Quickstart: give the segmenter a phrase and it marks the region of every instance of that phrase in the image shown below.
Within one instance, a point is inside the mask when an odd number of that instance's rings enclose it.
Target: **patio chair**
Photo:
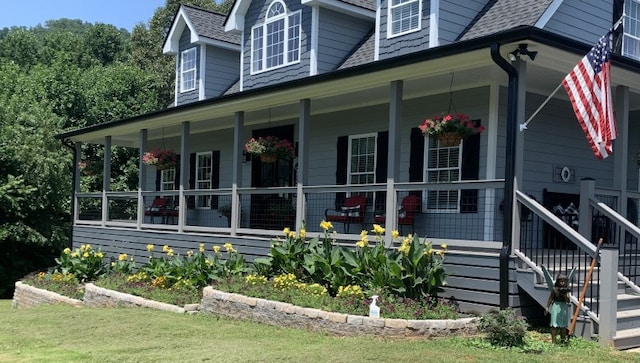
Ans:
[[[151,205],[145,209],[144,216],[150,216],[151,223],[153,223],[156,216],[160,217],[164,217],[165,208],[167,204],[167,200],[161,197],[156,197],[153,201]]]
[[[401,207],[398,212],[398,225],[400,230],[400,234],[404,235],[403,230],[403,226],[411,226],[411,231],[413,235],[415,232],[415,215],[419,212],[420,206],[420,197],[413,195],[408,195],[403,198],[401,203]],[[382,225],[385,225],[386,219],[385,215],[376,215],[374,218],[374,223]]]
[[[351,224],[360,224],[364,230],[364,219],[366,210],[367,200],[366,196],[354,195],[356,196],[347,197],[344,201],[343,205],[337,210],[331,209],[325,209],[325,220],[333,224],[338,223],[343,223],[345,233],[348,233]]]

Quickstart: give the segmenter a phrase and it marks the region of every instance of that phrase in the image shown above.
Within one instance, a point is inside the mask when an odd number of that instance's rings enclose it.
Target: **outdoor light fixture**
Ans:
[[[536,51],[529,51],[527,47],[528,47],[527,44],[520,44],[518,48],[508,54],[508,56],[509,60],[513,62],[517,60],[519,55],[527,55],[530,59],[532,61],[534,60],[538,52]]]

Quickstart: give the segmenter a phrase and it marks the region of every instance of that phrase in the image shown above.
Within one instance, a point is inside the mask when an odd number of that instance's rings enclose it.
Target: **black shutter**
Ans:
[[[156,191],[160,191],[161,189],[161,171],[156,169],[155,189]]]
[[[478,180],[479,176],[479,170],[480,138],[480,134],[478,133],[466,138],[463,142],[461,180]],[[474,189],[470,190],[461,190],[461,203],[460,207],[461,213],[477,213],[478,209],[478,189]],[[480,124],[480,120],[474,120],[474,125],[479,126]]]
[[[409,182],[424,182],[424,159],[425,137],[419,128],[416,127],[411,129],[410,140],[410,149],[409,172]],[[422,191],[412,191],[408,194],[420,197],[420,204],[422,203]],[[418,210],[422,210],[421,204]]]
[[[212,163],[211,168],[212,166],[211,179],[211,189],[218,189],[220,185],[219,186],[220,164],[220,151],[212,151]],[[211,209],[218,209],[219,201],[219,195],[212,195],[211,200]]]
[[[378,133],[376,150],[377,158],[377,162],[375,174],[375,183],[385,183],[387,179],[388,161],[387,157],[388,155],[388,149],[389,135],[388,131],[383,131]],[[385,208],[386,200],[386,192],[376,192],[375,197],[375,210],[382,210]]]
[[[191,152],[190,157],[189,180],[189,187],[190,191],[195,189],[196,169],[195,171],[196,163],[196,154]],[[196,208],[195,207],[195,196],[189,196],[187,199],[187,208],[192,209]]]
[[[179,190],[180,188],[180,166],[179,161],[176,164],[175,169],[174,188],[174,190]],[[179,196],[175,196],[177,197],[174,197],[174,204],[172,205],[177,206],[179,203]],[[178,156],[178,160],[181,160],[180,159],[179,154]]]
[[[347,183],[348,156],[348,136],[342,136],[337,139],[336,181],[336,185],[346,185]],[[346,197],[346,193],[340,192],[336,193],[335,202],[335,206],[336,210],[340,208],[343,204]]]

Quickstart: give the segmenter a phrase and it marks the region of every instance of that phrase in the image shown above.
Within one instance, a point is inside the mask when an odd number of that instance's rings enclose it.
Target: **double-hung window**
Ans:
[[[176,169],[174,168],[171,168],[167,169],[161,170],[161,183],[160,185],[161,191],[169,191],[176,190],[175,185],[176,173]]]
[[[427,138],[425,180],[430,183],[443,183],[457,181],[461,181],[461,167],[462,161],[461,152],[462,144],[457,146],[449,147],[441,146],[436,137],[432,136]],[[460,196],[460,191],[456,189],[454,190],[431,190],[426,193],[426,211],[458,211]]]
[[[417,0],[389,0],[388,21],[388,37],[395,36],[419,30],[421,21],[420,17],[421,9],[421,1]]]
[[[196,153],[196,189],[212,189],[212,152],[204,152],[202,153]],[[207,195],[198,195],[196,198],[196,208],[211,208],[211,196]]]
[[[251,71],[254,73],[279,67],[298,62],[300,59],[301,15],[301,11],[289,12],[283,2],[276,0],[269,7],[267,11],[264,23],[256,26],[252,29],[251,50]]]
[[[349,153],[350,161],[348,165],[348,176],[349,184],[371,184],[375,183],[376,157],[377,134],[374,133],[370,134],[353,135],[349,137]],[[370,201],[374,197],[372,192],[364,193]]]
[[[625,15],[623,25],[623,32],[624,30],[623,38],[622,55],[629,57],[636,60],[640,60],[640,0],[625,0],[624,5],[624,13]]]
[[[196,54],[197,56],[196,47],[185,50],[181,54],[181,64],[180,73],[181,77],[180,84],[180,92],[185,92],[190,91],[196,89]]]

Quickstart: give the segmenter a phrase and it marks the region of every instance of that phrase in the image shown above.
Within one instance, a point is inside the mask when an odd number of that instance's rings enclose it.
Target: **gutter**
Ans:
[[[69,242],[68,247],[71,248],[73,247],[73,237],[75,209],[75,202],[76,180],[75,171],[77,167],[78,163],[76,149],[76,144],[72,141],[66,138],[61,140],[61,143],[72,151],[73,159],[73,164],[74,172],[72,180],[71,190],[70,219],[69,238]]]
[[[508,87],[507,122],[506,132],[505,165],[504,219],[503,228],[503,244],[500,254],[500,309],[505,309],[509,307],[509,257],[511,252],[513,225],[513,215],[515,166],[516,142],[518,126],[517,123],[517,110],[518,74],[515,68],[500,55],[500,43],[495,43],[491,45],[491,57],[494,62],[508,74]]]

